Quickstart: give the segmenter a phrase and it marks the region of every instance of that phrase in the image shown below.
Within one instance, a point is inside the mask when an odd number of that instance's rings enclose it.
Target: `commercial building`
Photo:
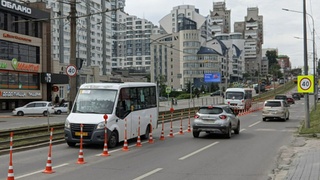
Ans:
[[[50,12],[45,7],[44,3],[37,3],[23,4],[7,0],[1,0],[0,7],[0,98],[1,110],[11,110],[18,106],[24,105],[28,102],[36,100],[47,100],[51,101],[52,97],[52,83],[68,83],[67,77],[62,75],[52,73],[51,50],[51,43]],[[44,19],[41,21],[38,19]]]

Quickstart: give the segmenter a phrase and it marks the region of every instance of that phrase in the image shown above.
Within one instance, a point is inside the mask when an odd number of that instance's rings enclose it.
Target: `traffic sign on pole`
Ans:
[[[67,75],[71,77],[75,76],[77,74],[77,70],[76,66],[72,65],[68,65],[70,66],[67,66],[66,71]]]
[[[303,93],[314,93],[314,80],[313,75],[305,75],[303,76],[298,76],[298,81],[297,86],[298,92]]]

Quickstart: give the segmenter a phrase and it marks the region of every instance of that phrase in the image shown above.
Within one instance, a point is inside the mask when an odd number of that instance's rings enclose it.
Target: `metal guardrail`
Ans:
[[[53,142],[64,142],[64,123],[56,123],[58,124],[53,124],[48,127],[47,125],[31,127],[27,127],[7,130],[0,130],[0,154],[9,151],[10,139],[10,133],[13,132],[14,136],[14,147],[16,150],[25,147],[30,147],[31,146],[38,147],[42,145],[48,145],[49,141],[50,134],[49,129],[52,128],[54,129],[53,134]],[[171,121],[176,121],[182,119],[189,118],[189,108],[185,108],[187,109],[183,109],[175,110],[171,115],[171,111],[164,111],[159,113],[158,120],[158,124],[162,123],[162,121],[167,122]],[[192,117],[197,109],[197,107],[193,108],[190,108],[190,117]]]

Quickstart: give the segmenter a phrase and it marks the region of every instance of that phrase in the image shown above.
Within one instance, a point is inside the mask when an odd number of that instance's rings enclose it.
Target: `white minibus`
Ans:
[[[140,135],[144,138],[148,139],[151,128],[153,129],[157,128],[157,124],[159,111],[158,106],[157,87],[155,83],[139,82],[125,82],[123,83],[90,83],[81,85],[70,113],[65,122],[65,140],[69,146],[74,146],[80,142],[80,126],[83,125],[83,143],[98,144],[103,144],[104,140],[104,129],[105,125],[104,114],[108,115],[107,123],[108,147],[115,147],[119,142],[124,141],[125,135],[125,124],[127,124],[127,139],[138,137],[139,122],[140,120]]]
[[[241,110],[248,110],[251,108],[252,104],[252,90],[248,88],[228,88],[225,93],[225,104],[228,104],[231,108]]]

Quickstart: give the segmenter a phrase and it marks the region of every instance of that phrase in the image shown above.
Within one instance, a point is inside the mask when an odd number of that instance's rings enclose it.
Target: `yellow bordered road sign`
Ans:
[[[298,76],[297,82],[298,80],[297,86],[298,92],[303,93],[313,93],[314,91],[314,80],[313,75],[306,75],[302,76]]]

